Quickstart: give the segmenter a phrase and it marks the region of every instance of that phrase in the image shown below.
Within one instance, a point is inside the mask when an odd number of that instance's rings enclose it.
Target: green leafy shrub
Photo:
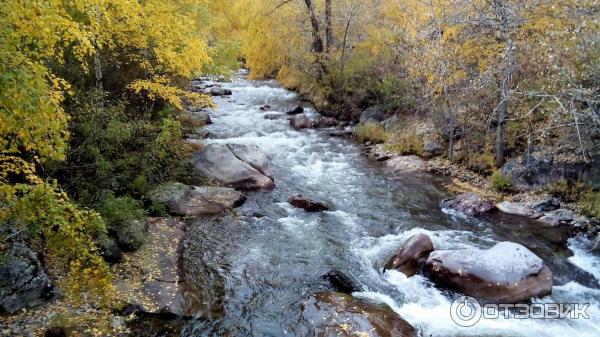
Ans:
[[[398,153],[402,155],[408,155],[415,154],[413,155],[423,156],[423,143],[417,134],[413,131],[407,131],[405,132],[399,132],[395,134],[389,142],[384,145],[384,149],[387,151]]]
[[[583,196],[581,201],[583,210],[588,215],[600,219],[600,191],[594,191],[590,189]]]
[[[498,190],[501,191],[506,191],[510,189],[511,188],[511,184],[509,180],[502,174],[500,170],[495,170],[491,176],[490,177],[490,181],[493,187]]]
[[[560,178],[555,184],[548,187],[548,192],[552,195],[559,198],[565,202],[574,202],[580,200],[585,189],[585,184],[581,181],[573,183],[569,183],[565,178]]]
[[[358,139],[362,142],[370,141],[376,143],[384,143],[388,139],[388,135],[382,125],[378,123],[372,122],[365,122],[367,123],[362,123],[357,126],[356,131]]]
[[[102,216],[109,227],[114,226],[133,221],[140,220],[144,217],[144,210],[141,202],[129,196],[124,196],[116,197],[110,192],[101,203],[97,209]]]

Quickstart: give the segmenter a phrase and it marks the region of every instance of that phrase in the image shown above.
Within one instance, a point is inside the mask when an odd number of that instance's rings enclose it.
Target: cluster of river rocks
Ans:
[[[420,234],[408,239],[384,267],[384,271],[397,270],[409,277],[420,273],[442,288],[449,289],[484,300],[505,303],[513,303],[548,295],[552,289],[552,273],[539,257],[520,244],[509,242],[502,242],[488,249],[437,250],[428,236]],[[241,205],[245,200],[245,190],[274,190],[275,182],[269,168],[267,156],[255,145],[225,144],[214,143],[205,146],[193,156],[192,163],[200,181],[211,183],[192,186],[176,182],[162,184],[146,195],[148,201],[164,205],[169,214],[183,217],[221,214]],[[126,312],[165,312],[179,316],[192,315],[185,309],[182,292],[184,286],[179,279],[178,265],[186,229],[185,222],[156,218],[137,222],[115,235],[119,248],[135,252],[136,268],[143,270],[148,277],[135,291],[142,293],[149,302],[127,306]],[[354,298],[350,294],[361,289],[353,279],[338,270],[333,270],[323,276],[338,293],[325,292],[313,294],[303,303],[301,316],[307,321],[318,321],[334,330],[349,322],[365,331],[374,331],[380,336],[416,336],[416,330],[388,308]],[[36,305],[59,296],[58,290],[43,269],[39,260],[28,247],[16,243],[9,248],[10,263],[0,266],[0,313],[12,313],[24,307]],[[532,218],[547,226],[555,226],[576,221],[572,211],[561,209],[559,200],[551,199],[529,206],[507,202],[495,203],[472,193],[466,193],[441,202],[441,206],[472,216],[477,216],[496,208],[503,212]],[[352,133],[331,117],[309,117],[300,106],[286,113],[270,113],[271,106],[261,106],[265,119],[287,118],[294,129],[339,127],[331,132],[331,136],[344,136]],[[327,203],[298,195],[289,197],[289,203],[310,213],[329,210]],[[384,160],[400,169],[409,169],[423,165],[418,157],[409,162],[385,156]],[[196,89],[216,96],[231,95],[231,91],[217,86],[197,85]],[[111,246],[101,246],[107,260],[120,261],[120,250]],[[205,111],[189,110],[191,114],[204,123],[210,123],[210,118]],[[440,155],[442,149],[434,144],[427,147],[426,152],[432,156]],[[144,245],[149,240],[152,244]]]

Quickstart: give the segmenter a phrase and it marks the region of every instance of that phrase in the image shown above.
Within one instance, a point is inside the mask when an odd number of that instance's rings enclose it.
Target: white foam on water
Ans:
[[[387,271],[384,277],[387,282],[396,287],[397,291],[404,296],[404,303],[398,303],[387,295],[375,292],[362,292],[352,293],[357,297],[367,298],[375,302],[387,304],[393,310],[415,327],[422,330],[424,336],[514,336],[543,337],[570,336],[597,337],[600,330],[597,319],[598,307],[594,306],[588,312],[593,319],[562,320],[518,319],[512,318],[482,319],[475,325],[471,327],[462,327],[455,323],[450,315],[451,301],[437,289],[431,286],[430,282],[424,278],[419,276],[407,277],[398,271]]]
[[[575,254],[573,256],[568,258],[570,262],[589,273],[595,276],[597,280],[600,280],[600,256],[592,254],[589,249],[593,244],[587,239],[579,237],[569,239],[569,244],[568,248]]]

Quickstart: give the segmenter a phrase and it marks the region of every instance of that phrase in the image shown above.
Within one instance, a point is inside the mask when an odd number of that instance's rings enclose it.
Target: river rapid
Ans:
[[[267,154],[277,188],[270,192],[249,192],[247,201],[235,213],[220,219],[197,218],[189,227],[183,263],[185,278],[192,289],[188,296],[198,309],[197,317],[183,331],[182,336],[310,336],[309,322],[298,321],[299,303],[315,292],[329,290],[329,285],[320,277],[334,267],[358,280],[363,290],[352,295],[387,304],[425,336],[559,336],[600,337],[600,257],[587,252],[587,242],[581,239],[566,240],[566,230],[542,228],[528,220],[493,213],[484,218],[467,218],[438,208],[439,201],[449,195],[443,188],[444,179],[420,173],[394,173],[387,171],[383,164],[364,157],[355,143],[346,139],[331,137],[327,129],[294,131],[285,118],[266,120],[260,106],[271,105],[269,113],[286,112],[301,103],[308,115],[316,113],[309,103],[300,101],[296,94],[281,88],[275,81],[250,81],[245,79],[246,73],[242,70],[232,82],[218,84],[233,91],[233,96],[215,98],[217,108],[210,112],[213,123],[203,128],[210,136],[201,143],[232,143],[257,145]],[[450,304],[459,294],[437,289],[425,278],[418,276],[408,278],[396,271],[382,272],[382,267],[406,239],[418,232],[430,235],[436,250],[472,247],[488,248],[501,241],[514,241],[527,246],[549,265],[555,275],[553,295],[533,302],[590,303],[589,320],[511,319],[482,320],[472,328],[461,328],[450,319]],[[290,206],[285,200],[296,194],[326,200],[333,210],[320,213],[308,213]]]

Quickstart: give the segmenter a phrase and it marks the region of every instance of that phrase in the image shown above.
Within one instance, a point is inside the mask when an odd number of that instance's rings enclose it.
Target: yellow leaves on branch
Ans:
[[[130,84],[128,87],[133,93],[144,96],[146,98],[151,101],[163,101],[171,105],[180,110],[184,110],[183,100],[189,101],[191,103],[195,106],[207,107],[213,105],[211,98],[208,95],[189,92],[168,84],[170,83],[165,77],[158,77],[152,80],[138,80]]]

